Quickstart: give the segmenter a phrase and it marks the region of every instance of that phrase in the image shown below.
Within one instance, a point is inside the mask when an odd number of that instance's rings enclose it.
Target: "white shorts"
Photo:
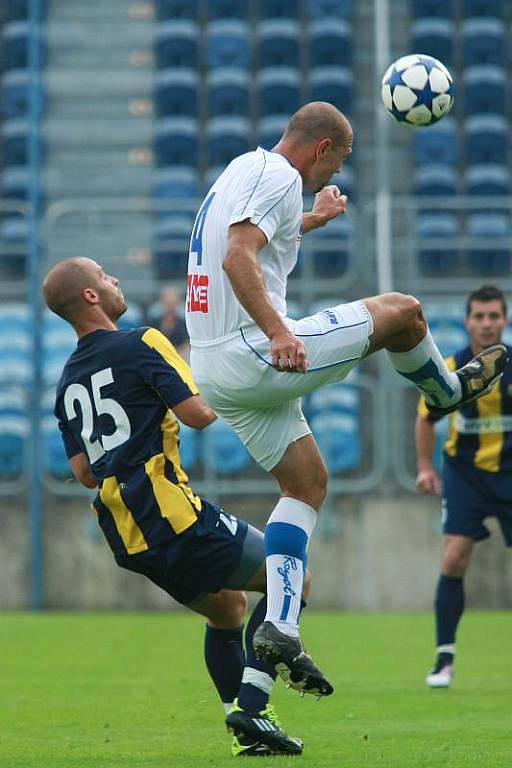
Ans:
[[[343,380],[366,352],[373,327],[370,313],[361,301],[328,308],[308,317],[296,321],[286,318],[287,326],[306,346],[309,365],[307,374],[278,372],[272,365],[269,340],[257,326],[250,326],[213,344],[203,345],[192,344],[191,365],[196,383],[205,399],[218,415],[233,427],[252,456],[268,472],[278,464],[290,444],[311,432],[301,409],[301,397],[323,386]]]

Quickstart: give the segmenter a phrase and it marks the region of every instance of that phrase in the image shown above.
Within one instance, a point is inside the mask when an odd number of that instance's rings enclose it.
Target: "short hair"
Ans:
[[[290,119],[285,131],[283,138],[311,142],[316,142],[324,138],[330,138],[335,146],[341,146],[351,132],[351,126],[344,114],[333,105],[327,102],[311,102],[300,108]]]
[[[496,300],[501,302],[503,313],[506,317],[507,313],[507,304],[504,293],[501,289],[493,285],[487,284],[470,293],[467,299],[466,308],[466,317],[468,317],[471,311],[471,304],[473,301],[488,302]]]
[[[97,280],[90,268],[91,260],[81,257],[73,257],[57,263],[47,274],[43,283],[43,292],[46,303],[50,310],[67,321],[73,324],[83,307],[82,291],[87,287],[96,288]]]

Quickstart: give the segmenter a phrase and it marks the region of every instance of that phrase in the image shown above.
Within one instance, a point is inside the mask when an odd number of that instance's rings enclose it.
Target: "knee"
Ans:
[[[389,295],[401,318],[404,326],[408,328],[415,323],[425,323],[421,302],[415,296],[395,292]]]
[[[443,557],[442,570],[443,574],[450,577],[459,578],[464,577],[469,564],[470,555],[462,552],[450,552]]]
[[[243,624],[247,606],[247,597],[244,591],[223,590],[217,594],[217,599],[214,610],[210,611],[209,620],[212,625],[218,628],[236,628]]]
[[[323,460],[320,460],[308,475],[305,482],[303,489],[304,500],[311,505],[314,509],[319,510],[327,494],[328,484],[328,470]]]

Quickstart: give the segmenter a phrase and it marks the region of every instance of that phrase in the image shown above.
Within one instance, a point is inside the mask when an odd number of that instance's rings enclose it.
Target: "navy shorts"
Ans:
[[[443,469],[443,484],[442,515],[443,533],[468,537],[478,542],[489,537],[490,533],[483,521],[488,517],[497,517],[507,546],[512,546],[512,472],[493,473],[477,469],[471,465],[445,457]]]
[[[221,508],[203,500],[201,514],[197,522],[183,533],[158,547],[132,555],[124,554],[115,556],[119,566],[144,575],[182,604],[187,605],[206,594],[217,592],[221,589],[243,589],[251,577],[265,561],[263,534],[245,522],[225,513]]]

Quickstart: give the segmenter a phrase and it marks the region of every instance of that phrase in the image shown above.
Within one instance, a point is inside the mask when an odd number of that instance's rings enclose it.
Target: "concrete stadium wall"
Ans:
[[[313,574],[313,589],[310,601],[311,607],[352,611],[427,610],[431,609],[439,565],[440,537],[438,500],[411,495],[398,498],[361,497],[336,501],[330,516],[316,531],[310,550],[309,564]],[[143,578],[118,568],[88,507],[87,500],[48,499],[45,517],[45,607],[49,609],[108,610],[173,609],[177,607],[166,595]],[[29,585],[27,515],[23,503],[12,503],[2,500],[0,514],[2,522],[0,542],[0,610],[16,610],[28,607],[28,589]],[[490,519],[491,539],[477,546],[467,580],[467,607],[504,609],[512,606],[512,560],[504,545],[498,526]],[[232,500],[225,504],[227,509],[248,519],[261,527],[271,507],[271,498]]]

